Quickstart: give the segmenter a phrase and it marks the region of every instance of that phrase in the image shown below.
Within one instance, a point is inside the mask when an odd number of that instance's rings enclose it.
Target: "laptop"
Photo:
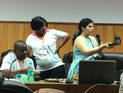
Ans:
[[[115,74],[116,68],[116,61],[114,60],[81,60],[79,63],[79,77],[78,81],[79,79],[79,84],[96,84],[101,83],[106,84],[110,84],[114,83]]]

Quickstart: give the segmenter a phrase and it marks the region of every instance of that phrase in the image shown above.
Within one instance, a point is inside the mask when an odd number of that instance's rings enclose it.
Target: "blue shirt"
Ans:
[[[74,55],[73,53],[74,58],[72,59],[74,59],[71,65],[70,66],[68,73],[68,74],[67,78],[71,80],[74,78],[72,77],[74,74],[78,74],[79,70],[79,64],[80,60],[94,60],[94,55],[98,55],[98,53],[94,54],[90,56],[87,56],[83,53],[77,48],[74,47]],[[84,38],[87,45],[90,49],[94,49],[92,48],[96,47],[98,46],[96,41],[94,37],[90,36],[89,35],[90,40],[84,37],[80,36],[76,37],[79,38]],[[94,46],[95,47],[93,47],[91,43],[92,42]],[[90,41],[91,39],[91,42]]]

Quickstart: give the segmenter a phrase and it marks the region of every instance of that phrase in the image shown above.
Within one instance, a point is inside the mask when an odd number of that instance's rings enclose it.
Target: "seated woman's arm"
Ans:
[[[77,38],[75,41],[75,48],[77,48],[83,53],[87,56],[89,56],[102,50],[105,48],[109,48],[109,45],[111,42],[106,43],[102,44],[101,45],[96,47],[92,49],[89,48],[86,43],[84,38]]]

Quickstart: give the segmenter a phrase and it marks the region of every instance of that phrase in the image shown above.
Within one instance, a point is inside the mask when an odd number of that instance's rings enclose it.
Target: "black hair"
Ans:
[[[26,47],[26,43],[22,40],[19,40],[15,42],[14,45],[14,50],[19,48],[21,45],[25,45]]]
[[[48,26],[48,25],[47,21],[43,18],[39,16],[34,17],[31,21],[31,28],[35,31],[41,30],[39,29],[45,25],[47,28]]]
[[[75,32],[73,36],[73,45],[75,40],[82,32],[82,27],[85,28],[86,28],[86,27],[89,23],[93,23],[93,21],[89,18],[85,18],[81,20],[78,25],[78,32]]]

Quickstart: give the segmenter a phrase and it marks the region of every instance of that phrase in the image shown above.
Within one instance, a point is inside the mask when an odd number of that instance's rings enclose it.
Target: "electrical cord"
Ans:
[[[99,84],[95,84],[86,89],[84,93],[88,93],[89,91],[99,85],[108,85],[103,83],[97,83]]]

